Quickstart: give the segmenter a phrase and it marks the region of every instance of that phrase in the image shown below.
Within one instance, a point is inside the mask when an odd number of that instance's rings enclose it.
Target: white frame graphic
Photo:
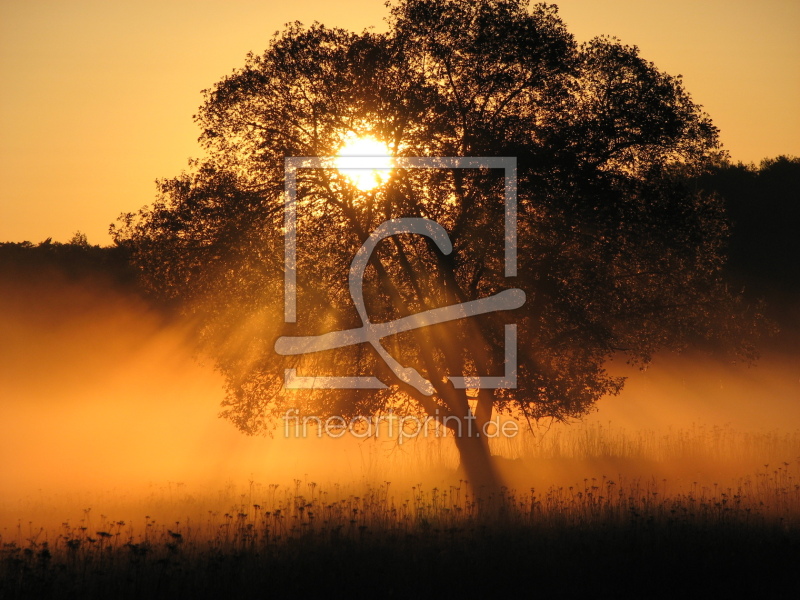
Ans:
[[[394,159],[393,168],[412,169],[504,169],[504,277],[516,277],[517,270],[517,162],[515,157],[399,157]],[[335,168],[336,157],[285,157],[284,242],[285,257],[284,304],[284,323],[295,323],[297,319],[297,241],[296,236],[297,214],[297,172],[301,169]],[[517,324],[506,324],[504,332],[505,360],[504,377],[484,376],[447,376],[456,389],[479,389],[516,388]],[[299,376],[294,369],[286,369],[284,383],[286,389],[384,389],[389,387],[375,376]]]

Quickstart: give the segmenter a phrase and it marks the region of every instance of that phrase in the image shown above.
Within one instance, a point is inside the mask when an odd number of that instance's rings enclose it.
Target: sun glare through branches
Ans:
[[[386,182],[390,177],[393,161],[390,150],[386,144],[371,136],[359,136],[351,132],[344,140],[342,147],[337,151],[335,164],[340,173],[346,176],[355,187],[361,191],[369,191]]]

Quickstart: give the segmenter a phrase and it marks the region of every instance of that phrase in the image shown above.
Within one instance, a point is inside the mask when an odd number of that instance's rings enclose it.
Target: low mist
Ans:
[[[223,510],[225,503],[275,484],[289,490],[315,483],[353,491],[371,485],[401,490],[412,485],[443,486],[458,484],[457,456],[451,439],[426,439],[401,445],[387,439],[358,441],[348,434],[339,439],[286,439],[280,423],[273,438],[248,437],[217,416],[224,383],[211,364],[194,357],[188,328],[169,320],[142,301],[107,284],[65,281],[4,284],[0,304],[0,400],[2,471],[0,475],[0,529],[16,527],[21,520],[53,525],[88,514],[87,509],[140,518],[162,506],[185,514],[192,501],[200,511],[212,504]],[[767,349],[754,367],[699,354],[658,356],[650,368],[642,372],[621,362],[609,364],[610,371],[630,377],[621,396],[601,399],[595,412],[575,424],[522,423],[523,433],[514,439],[494,439],[493,450],[502,456],[508,481],[519,489],[565,486],[591,477],[668,479],[677,485],[708,484],[750,476],[772,461],[800,461],[800,355]]]

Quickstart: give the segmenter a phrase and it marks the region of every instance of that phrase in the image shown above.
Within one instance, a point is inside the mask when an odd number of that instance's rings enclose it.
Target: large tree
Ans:
[[[274,37],[264,55],[249,55],[244,66],[208,89],[197,117],[206,155],[181,176],[160,182],[160,197],[154,206],[123,216],[115,238],[130,247],[150,286],[194,313],[229,385],[223,414],[248,433],[265,430],[291,406],[320,415],[368,415],[391,409],[465,418],[473,411],[480,426],[496,411],[532,418],[580,416],[603,395],[619,393],[623,380],[607,373],[604,364],[615,354],[646,363],[655,351],[733,331],[735,299],[721,280],[726,223],[720,201],[692,190],[685,182],[719,156],[717,129],[683,89],[680,78],[667,75],[639,56],[638,50],[605,36],[578,46],[551,5],[528,6],[526,0],[400,0],[392,5],[386,34],[292,25]],[[290,358],[278,355],[273,347],[280,336],[314,335],[363,325],[348,291],[348,272],[353,256],[378,226],[391,218],[427,218],[444,226],[453,247],[447,255],[427,236],[404,234],[381,242],[364,274],[365,303],[371,322],[387,321],[425,310],[483,298],[511,287],[523,289],[527,299],[523,307],[399,333],[383,340],[395,358],[431,382],[431,395],[396,377],[368,343]],[[297,177],[297,324],[284,324],[284,158],[333,155],[351,135],[375,137],[401,157],[515,157],[517,162],[518,271],[510,280],[503,269],[504,177],[497,169],[394,169],[387,183],[363,192],[334,168],[302,169]],[[284,368],[319,374],[378,374],[390,387],[382,390],[285,390]],[[517,388],[456,390],[448,375],[501,375],[504,370],[504,322],[518,325]],[[468,477],[476,483],[497,483],[485,437],[461,435],[455,437]]]

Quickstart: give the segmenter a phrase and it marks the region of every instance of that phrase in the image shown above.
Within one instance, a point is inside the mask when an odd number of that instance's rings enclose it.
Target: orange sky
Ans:
[[[154,179],[175,175],[185,168],[187,159],[198,154],[197,130],[191,118],[201,102],[201,91],[241,64],[247,51],[263,52],[272,33],[288,21],[319,22],[358,30],[372,25],[381,30],[387,10],[382,0],[297,0],[290,2],[231,0],[0,0],[0,241],[67,241],[77,229],[86,233],[91,243],[108,244],[107,228],[120,212],[134,210],[154,200]],[[795,0],[711,0],[644,1],[640,0],[565,0],[557,3],[570,30],[581,41],[600,34],[611,34],[640,47],[643,56],[671,74],[683,74],[686,87],[722,129],[722,140],[734,159],[748,162],[782,154],[800,155],[800,4]]]

